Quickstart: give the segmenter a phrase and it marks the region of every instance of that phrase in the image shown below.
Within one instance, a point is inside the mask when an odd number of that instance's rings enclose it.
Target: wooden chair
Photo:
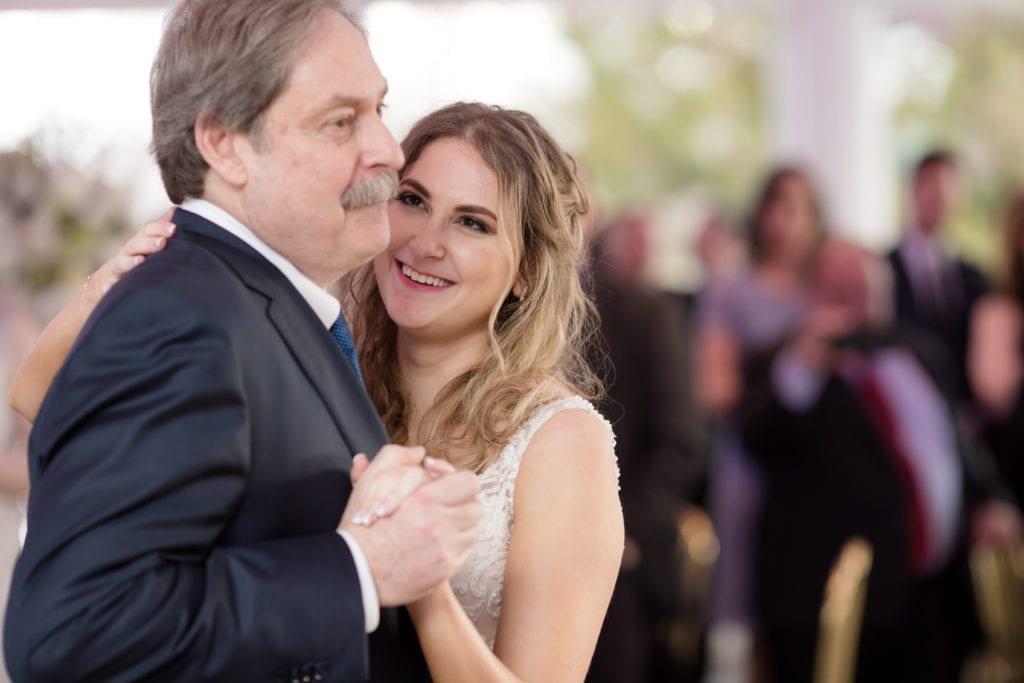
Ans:
[[[872,546],[861,537],[853,537],[842,548],[828,579],[819,620],[819,632],[813,683],[851,683],[854,679],[859,639],[863,618],[864,604],[867,591],[867,583],[873,559]]]
[[[969,683],[1019,683],[1024,680],[1024,546],[1015,545],[1006,547],[980,547],[971,551],[970,565],[978,614],[986,640],[986,647],[968,662],[963,679]]]

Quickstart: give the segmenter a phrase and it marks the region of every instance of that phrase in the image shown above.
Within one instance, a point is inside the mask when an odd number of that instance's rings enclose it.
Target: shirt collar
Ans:
[[[204,218],[240,239],[263,256],[281,272],[310,306],[326,328],[330,328],[337,318],[341,310],[340,303],[337,298],[305,276],[288,260],[269,246],[253,232],[228,212],[206,200],[193,198],[187,198],[180,207]]]

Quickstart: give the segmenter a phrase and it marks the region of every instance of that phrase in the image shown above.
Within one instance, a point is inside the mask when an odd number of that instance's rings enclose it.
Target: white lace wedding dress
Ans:
[[[471,551],[464,567],[451,581],[455,595],[489,646],[493,649],[497,625],[501,608],[503,580],[509,542],[514,521],[513,516],[514,487],[522,457],[535,433],[553,415],[563,410],[572,409],[583,410],[600,418],[611,432],[611,424],[587,401],[577,395],[551,402],[539,407],[534,413],[513,435],[501,452],[497,460],[479,475],[481,490],[480,498],[484,508],[479,539]]]

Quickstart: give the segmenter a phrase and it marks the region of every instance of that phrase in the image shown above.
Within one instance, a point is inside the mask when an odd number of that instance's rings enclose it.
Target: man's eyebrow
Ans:
[[[317,112],[325,112],[333,109],[342,108],[357,108],[366,102],[366,99],[356,96],[334,94],[318,108]],[[388,92],[388,86],[386,82],[380,92],[377,102],[382,101]]]
[[[360,105],[363,100],[357,97],[340,95],[333,95],[320,106],[317,110],[322,112],[337,108],[350,107],[354,108]]]

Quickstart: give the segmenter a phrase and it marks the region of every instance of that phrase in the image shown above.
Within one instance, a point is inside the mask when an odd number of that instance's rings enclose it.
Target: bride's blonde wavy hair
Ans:
[[[576,164],[530,114],[477,103],[456,103],[427,115],[416,124],[402,142],[406,161],[400,175],[419,159],[425,148],[436,140],[451,138],[465,141],[477,151],[496,176],[499,184],[499,219],[505,230],[499,230],[511,268],[503,299],[495,302],[489,318],[490,351],[479,364],[450,381],[410,433],[410,407],[397,359],[397,328],[388,316],[373,276],[372,263],[351,274],[345,287],[354,332],[369,393],[392,439],[400,444],[413,440],[426,446],[428,453],[450,459],[456,466],[478,472],[490,465],[517,427],[540,405],[566,389],[594,399],[601,390],[583,355],[596,321],[593,304],[585,294],[579,275],[585,253],[583,219],[588,210],[588,200],[576,172]],[[515,283],[522,285],[523,299],[511,295]]]

